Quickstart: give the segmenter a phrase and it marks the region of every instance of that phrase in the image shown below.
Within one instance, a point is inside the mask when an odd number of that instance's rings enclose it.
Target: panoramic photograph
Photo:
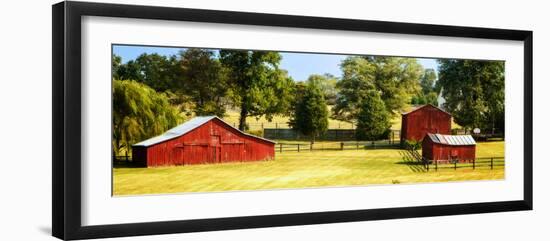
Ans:
[[[114,44],[112,48],[112,196],[131,196],[135,195],[338,187],[503,180],[505,176],[505,61],[492,60],[450,59],[341,54],[289,52],[280,51],[149,46]]]

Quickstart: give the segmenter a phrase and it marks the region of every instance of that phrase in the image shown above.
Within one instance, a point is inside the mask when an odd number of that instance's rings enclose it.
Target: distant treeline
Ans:
[[[113,133],[113,145],[116,152],[129,149],[130,145],[140,140],[160,134],[191,116],[214,115],[223,117],[229,108],[239,109],[240,115],[238,129],[247,130],[246,117],[271,119],[276,115],[288,116],[290,126],[313,140],[328,129],[328,117],[356,124],[358,139],[368,140],[387,135],[391,125],[390,119],[411,104],[437,104],[439,93],[445,99],[444,108],[452,114],[456,123],[467,128],[504,129],[504,63],[499,61],[439,60],[438,72],[432,69],[423,69],[415,58],[364,56],[350,56],[341,62],[342,77],[338,78],[329,74],[313,74],[305,81],[294,81],[280,65],[282,57],[277,51],[216,50],[188,48],[175,55],[144,54],[123,64],[119,56],[113,55]],[[333,106],[329,112],[328,104]]]

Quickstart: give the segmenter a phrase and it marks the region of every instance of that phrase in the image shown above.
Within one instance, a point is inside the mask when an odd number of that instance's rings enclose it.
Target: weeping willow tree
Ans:
[[[158,93],[154,90],[146,85],[130,80],[115,80],[113,83],[113,136],[112,141],[114,156],[122,154],[128,155],[131,149],[131,145],[138,142],[151,137],[156,136],[175,126],[181,121],[176,108],[170,105],[168,97],[163,93]]]

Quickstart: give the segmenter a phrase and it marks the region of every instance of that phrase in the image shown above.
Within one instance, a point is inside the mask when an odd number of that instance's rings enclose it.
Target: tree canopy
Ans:
[[[434,69],[425,69],[420,79],[420,84],[422,91],[422,93],[426,95],[432,92],[436,92],[435,86],[435,82],[436,84],[437,77],[436,73]]]
[[[189,116],[215,115],[223,118],[229,109],[239,111],[239,130],[247,130],[247,118],[266,118],[269,122],[277,115],[290,116],[290,126],[313,139],[327,129],[329,114],[333,119],[356,123],[358,138],[371,140],[385,135],[389,127],[390,120],[409,105],[431,104],[437,105],[440,92],[446,102],[443,107],[452,114],[456,123],[467,128],[478,128],[504,131],[504,61],[457,60],[451,59],[438,60],[438,71],[422,68],[415,58],[375,56],[349,56],[340,62],[342,77],[336,77],[330,74],[311,74],[305,82],[294,82],[286,70],[279,68],[283,56],[275,51],[225,50],[215,50],[196,48],[187,48],[175,55],[141,54],[135,59],[123,63],[120,56],[112,55],[114,118],[113,146],[116,151],[126,149],[133,143],[158,134],[176,125],[182,114]]]
[[[338,119],[348,121],[353,121],[357,119],[364,98],[369,95],[370,91],[375,90],[379,91],[380,97],[383,102],[387,112],[391,115],[395,115],[407,105],[413,95],[417,93],[420,89],[419,80],[423,70],[420,64],[414,58],[384,57],[377,56],[371,57],[361,56],[347,57],[341,64],[343,75],[341,80],[337,82],[337,87],[339,92],[333,112],[333,116]]]
[[[143,83],[160,92],[171,89],[180,75],[177,62],[178,62],[177,58],[175,55],[168,57],[156,53],[150,54],[145,53],[138,56],[135,60],[131,60],[126,63],[119,66],[115,74],[118,79],[131,79]]]
[[[131,149],[131,145],[139,141],[161,134],[179,123],[181,118],[180,118],[176,109],[170,105],[168,99],[165,94],[159,93],[146,85],[130,80],[113,80],[113,110],[113,128],[113,138],[112,143],[115,154],[123,150],[127,152]]]
[[[311,138],[311,142],[315,143],[315,138],[326,131],[328,127],[328,121],[329,113],[322,89],[314,82],[310,82],[305,85],[300,84],[296,89],[296,94],[294,106],[294,112],[290,119],[289,124],[292,128]]]
[[[312,84],[318,86],[321,90],[328,105],[333,105],[336,103],[336,99],[338,92],[336,85],[338,81],[338,78],[330,74],[326,73],[322,75],[318,74],[313,74],[309,76],[306,82],[309,84]]]
[[[389,134],[389,130],[391,126],[390,115],[387,110],[384,103],[381,98],[379,92],[375,90],[370,90],[372,91],[368,91],[362,100],[360,105],[360,109],[357,117],[357,121],[356,134],[358,140],[375,140],[385,138]]]
[[[439,66],[439,77],[438,84],[442,89],[442,94],[445,101],[444,108],[452,114],[456,123],[467,128],[477,128],[504,131],[504,61],[498,61],[460,60],[453,59],[444,59],[438,60]]]
[[[291,103],[291,94],[294,83],[292,79],[288,76],[287,72],[278,68],[282,57],[279,53],[271,51],[220,50],[219,54],[220,61],[225,68],[227,68],[229,83],[233,92],[233,103],[240,108],[239,130],[247,130],[246,118],[250,116],[259,118],[263,116],[270,121],[275,114],[288,114],[288,110]]]
[[[411,104],[418,105],[431,104],[438,107],[438,95],[440,90],[440,86],[436,85],[437,77],[436,73],[434,69],[425,69],[420,79],[421,91],[414,96],[413,96],[411,100]]]
[[[214,52],[210,50],[206,50],[193,48],[180,52],[181,60],[179,64],[181,71],[180,82],[172,88],[177,92],[189,96],[195,104],[194,108],[194,113],[199,116],[206,115],[216,115],[222,117],[225,115],[229,90],[229,86],[225,71],[218,59],[214,58]]]

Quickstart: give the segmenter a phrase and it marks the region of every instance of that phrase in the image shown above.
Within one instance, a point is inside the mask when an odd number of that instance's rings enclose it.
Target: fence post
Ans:
[[[422,158],[426,164],[426,168],[429,173],[429,161],[427,159],[423,158]]]
[[[282,153],[282,143],[278,144],[280,145],[280,153]]]
[[[437,172],[438,168],[438,162],[437,161],[433,161],[435,162],[435,169]]]
[[[459,161],[454,161],[454,170],[458,169],[457,168],[457,162]]]
[[[313,143],[310,143],[310,151],[313,151]]]
[[[344,143],[342,142],[340,142],[340,149],[343,150],[344,150]]]
[[[491,161],[490,166],[491,164],[491,171],[493,168],[493,157],[491,157]]]
[[[473,159],[473,168],[475,171],[475,159]]]
[[[297,149],[299,153],[300,151],[300,144],[297,144]]]
[[[356,148],[358,151],[359,147],[359,142],[356,142]]]
[[[391,144],[394,144],[394,136],[395,138],[394,133],[396,132],[392,131],[391,132]]]
[[[372,141],[371,140],[372,148],[375,149],[375,143],[376,142]]]

